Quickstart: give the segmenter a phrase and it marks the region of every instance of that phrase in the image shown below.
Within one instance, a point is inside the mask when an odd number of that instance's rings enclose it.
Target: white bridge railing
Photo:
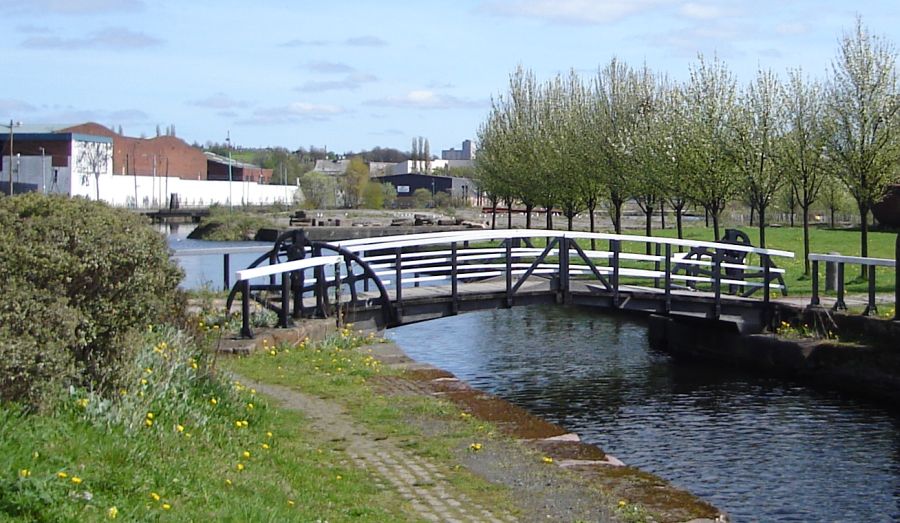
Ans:
[[[624,285],[644,285],[660,290],[669,312],[673,290],[699,288],[713,293],[713,317],[720,315],[722,292],[746,295],[762,290],[762,301],[768,306],[772,289],[785,292],[782,276],[784,272],[772,263],[772,257],[794,257],[791,252],[739,244],[600,233],[515,229],[511,230],[471,230],[347,240],[328,244],[315,242],[305,248],[303,259],[237,271],[237,277],[243,298],[244,336],[252,335],[247,320],[249,313],[248,297],[253,290],[281,291],[281,323],[286,326],[292,297],[294,318],[304,312],[303,297],[315,296],[319,314],[327,314],[330,300],[342,304],[342,295],[357,303],[363,293],[368,303],[372,301],[371,288],[375,285],[383,306],[397,316],[403,313],[404,288],[448,284],[453,313],[457,312],[460,291],[468,282],[503,277],[506,305],[511,306],[518,290],[532,276],[551,280],[556,291],[566,298],[574,281],[594,281],[596,288],[610,294],[615,305]],[[593,240],[607,243],[604,249],[590,249],[581,245]],[[254,285],[250,281],[268,277],[268,284]],[[687,247],[691,252],[674,252]]]
[[[883,267],[896,268],[897,261],[892,259],[809,253],[808,258],[812,263],[812,272],[813,276],[810,306],[821,306],[819,287],[819,263],[823,262],[836,265],[837,287],[837,298],[832,310],[847,309],[845,301],[845,265],[859,265],[867,268],[866,273],[868,286],[867,299],[867,305],[863,314],[868,315],[877,313],[876,296],[876,267]],[[897,298],[900,302],[900,282],[895,282]],[[900,312],[898,312],[898,318],[900,318]]]

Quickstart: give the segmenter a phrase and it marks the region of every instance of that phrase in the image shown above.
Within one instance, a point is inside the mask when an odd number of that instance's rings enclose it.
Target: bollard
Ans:
[[[900,269],[900,234],[898,234],[895,243],[895,312],[894,321],[900,321],[900,277],[897,277],[897,270]]]
[[[837,264],[836,262],[828,261],[825,267],[825,292],[834,292],[837,288],[838,277]],[[840,255],[840,253],[834,252],[830,252],[829,255]]]

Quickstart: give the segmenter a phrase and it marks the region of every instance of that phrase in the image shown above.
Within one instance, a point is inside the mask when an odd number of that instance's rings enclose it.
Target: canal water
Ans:
[[[674,361],[668,355],[649,349],[645,322],[580,309],[547,306],[478,312],[391,329],[387,334],[412,357],[448,370],[479,389],[488,391],[577,433],[627,463],[658,475],[708,500],[731,515],[734,521],[793,522],[845,521],[850,522],[900,521],[900,418],[882,408],[781,380]]]
[[[504,398],[562,426],[628,463],[658,475],[708,500],[730,514],[734,521],[791,522],[865,522],[900,521],[900,415],[870,404],[782,380],[676,361],[648,347],[646,324],[639,320],[605,315],[589,310],[548,306],[478,312],[391,329],[387,334],[412,357],[448,370],[474,386]],[[222,256],[176,258],[186,271],[185,288],[222,288]],[[230,243],[187,240],[191,226],[166,231],[172,249],[224,247]],[[232,256],[232,271],[247,266],[257,255]],[[235,241],[235,247],[253,244]]]

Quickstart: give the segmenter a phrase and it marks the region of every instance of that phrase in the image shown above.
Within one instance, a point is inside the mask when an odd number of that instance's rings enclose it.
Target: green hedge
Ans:
[[[116,367],[131,353],[125,341],[129,333],[155,323],[179,317],[183,304],[177,286],[182,277],[181,270],[170,260],[167,244],[140,216],[93,201],[30,194],[0,199],[0,281],[4,281],[5,297],[0,302],[0,399],[39,402],[47,388],[57,382],[74,381],[100,389],[116,385]]]

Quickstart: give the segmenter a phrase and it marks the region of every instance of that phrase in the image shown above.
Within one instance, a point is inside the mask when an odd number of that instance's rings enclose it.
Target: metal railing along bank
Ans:
[[[762,290],[762,302],[768,308],[772,289],[786,292],[782,277],[784,270],[773,266],[772,257],[794,257],[792,252],[758,248],[742,244],[598,233],[515,229],[442,232],[350,240],[328,243],[301,241],[302,246],[293,245],[293,260],[237,271],[237,282],[229,300],[238,292],[242,294],[243,336],[252,336],[249,321],[249,300],[253,290],[280,293],[279,322],[286,327],[291,317],[299,318],[310,308],[304,305],[304,297],[315,297],[315,314],[328,315],[333,304],[370,307],[379,301],[385,325],[396,324],[402,314],[405,288],[443,284],[455,314],[460,298],[460,290],[470,282],[501,279],[506,306],[512,305],[516,295],[528,279],[533,277],[552,280],[554,290],[566,299],[574,282],[588,281],[618,304],[623,287],[644,283],[662,293],[666,313],[670,310],[673,290],[702,289],[712,293],[712,317],[719,318],[723,292],[747,296]],[[578,240],[607,242],[608,249],[596,250],[583,247]],[[278,252],[273,252],[259,259],[278,260]],[[758,264],[749,264],[750,254],[758,257]],[[251,284],[261,278],[268,278],[268,284]],[[689,253],[674,252],[678,248],[689,248]]]
[[[862,257],[809,253],[808,258],[812,263],[812,293],[810,306],[821,306],[819,282],[819,262],[836,264],[836,273],[837,283],[836,287],[837,297],[832,310],[846,310],[847,306],[845,302],[845,265],[859,265],[865,267],[868,285],[867,302],[863,315],[877,314],[876,295],[876,267],[885,267],[896,268],[897,264],[896,260],[880,258]],[[895,274],[895,300],[900,302],[900,281],[896,281]],[[900,312],[898,312],[895,319],[900,319]],[[898,246],[898,255],[900,255],[900,246]]]

